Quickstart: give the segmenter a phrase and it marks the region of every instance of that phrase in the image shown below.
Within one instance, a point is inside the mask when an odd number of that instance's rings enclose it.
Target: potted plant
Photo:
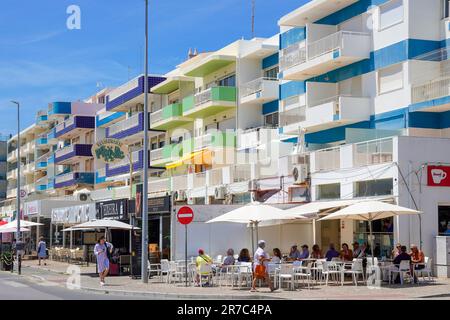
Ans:
[[[10,252],[4,252],[0,255],[1,267],[2,265],[2,270],[6,271],[10,271],[12,269],[13,261],[13,254]]]

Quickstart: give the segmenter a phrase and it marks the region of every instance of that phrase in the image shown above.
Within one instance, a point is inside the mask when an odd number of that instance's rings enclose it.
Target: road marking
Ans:
[[[53,286],[59,286],[58,284],[47,280],[44,277],[36,275],[31,275],[31,277],[29,277],[29,280],[35,284],[39,285],[40,286],[50,287]]]
[[[6,280],[8,281],[3,281],[4,284],[14,287],[19,288],[29,287],[28,285],[13,281],[10,281]]]

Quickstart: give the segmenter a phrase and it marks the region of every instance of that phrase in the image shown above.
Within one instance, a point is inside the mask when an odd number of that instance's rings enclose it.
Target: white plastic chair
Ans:
[[[159,274],[161,278],[161,282],[163,281],[163,277],[166,276],[166,282],[169,283],[170,271],[170,267],[169,260],[165,259],[161,259],[160,264],[160,272]]]
[[[399,274],[401,284],[403,285],[405,278],[406,277],[410,279],[411,281],[413,278],[413,276],[411,272],[411,268],[410,261],[408,260],[402,260],[397,270],[393,269],[389,269],[389,284],[391,284],[392,280],[392,275]]]
[[[171,283],[173,278],[175,277],[178,282],[181,282],[184,274],[184,272],[179,271],[178,266],[179,265],[178,263],[174,261],[170,261],[169,264],[169,271],[170,269],[169,276],[169,283]]]
[[[270,278],[273,279],[274,286],[276,289],[277,285],[277,272],[280,265],[281,264],[272,263],[268,263],[267,267],[267,271]]]
[[[428,257],[425,257],[425,267],[422,269],[415,269],[414,271],[416,275],[416,277],[422,277],[423,281],[425,281],[425,275],[427,276],[428,280],[429,281],[433,281],[432,274],[432,259]]]
[[[294,277],[294,283],[296,279],[297,280],[301,280],[303,284],[304,283],[306,279],[306,281],[308,289],[310,289],[310,285],[312,278],[312,273],[311,268],[313,264],[314,263],[310,262],[306,265],[308,266],[301,266],[294,269],[295,270]]]
[[[217,255],[213,261],[215,264],[221,264],[223,261],[223,255]]]
[[[291,284],[290,285],[291,290],[294,290],[294,270],[292,264],[281,264],[280,267],[279,275],[278,275],[280,287],[281,288],[283,284],[283,282],[287,281]]]
[[[325,283],[328,287],[328,282],[330,278],[336,282],[336,284],[339,280],[343,281],[339,278],[343,276],[342,269],[341,271],[341,266],[333,262],[329,261],[325,261],[324,263],[323,261],[323,267],[322,274],[325,278]]]
[[[247,287],[249,287],[252,281],[252,275],[253,277],[252,270],[252,264],[248,262],[245,262],[240,264],[237,270],[238,279],[238,284],[239,290],[242,286],[242,282],[245,281],[246,288]]]
[[[355,286],[359,285],[358,284],[358,283],[359,276],[360,274],[364,282],[365,280],[363,269],[362,260],[360,259],[354,259],[352,265],[351,269],[347,270],[345,269],[343,270],[344,274],[351,274],[352,276],[352,280]],[[344,278],[344,277],[342,277],[342,284],[343,286]]]
[[[207,280],[206,283],[211,283],[212,286],[213,282],[213,277],[212,266],[209,264],[201,264],[199,269],[198,271],[199,279],[199,283],[201,287],[203,283],[203,280],[206,276]]]

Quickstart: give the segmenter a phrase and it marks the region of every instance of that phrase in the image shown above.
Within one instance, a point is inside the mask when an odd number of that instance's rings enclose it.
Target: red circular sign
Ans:
[[[180,223],[184,225],[190,224],[193,220],[194,216],[193,210],[189,207],[188,206],[184,206],[179,209],[177,214],[177,218]]]

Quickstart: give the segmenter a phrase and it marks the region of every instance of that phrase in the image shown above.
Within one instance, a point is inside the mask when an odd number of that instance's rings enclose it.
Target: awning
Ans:
[[[208,165],[212,165],[212,151],[210,150],[203,150],[195,152],[194,152],[184,156],[179,159],[179,160],[166,164],[166,169],[173,169],[180,166],[184,164]]]
[[[320,201],[312,202],[292,208],[285,210],[288,214],[302,215],[300,216],[311,217],[316,216],[320,213],[326,211],[324,212],[329,212],[352,205],[368,199],[366,198],[360,198],[358,199],[339,200],[327,201]],[[370,200],[381,200],[379,201],[390,199],[390,197],[383,197],[381,198],[370,198]]]

